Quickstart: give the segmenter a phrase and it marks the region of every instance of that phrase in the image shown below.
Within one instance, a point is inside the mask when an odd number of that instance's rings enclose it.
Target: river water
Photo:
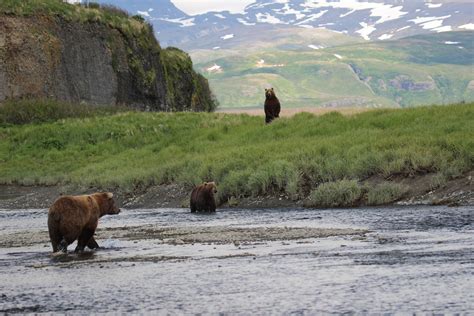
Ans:
[[[312,315],[325,313],[474,313],[474,211],[472,207],[419,207],[323,210],[294,209],[276,210],[222,210],[213,215],[195,215],[184,209],[124,210],[119,215],[101,218],[96,238],[102,249],[81,254],[52,255],[47,235],[47,210],[0,210],[0,313],[46,313],[53,312],[86,313],[221,314],[261,315],[274,314]]]

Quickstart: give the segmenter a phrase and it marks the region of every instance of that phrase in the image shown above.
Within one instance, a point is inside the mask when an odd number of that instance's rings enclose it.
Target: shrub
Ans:
[[[311,192],[309,206],[328,207],[346,207],[355,205],[360,198],[362,193],[362,190],[357,181],[353,180],[341,180],[339,181],[324,183],[319,186]]]
[[[134,15],[133,14],[132,19],[134,19],[140,22],[145,23],[145,20],[143,16],[139,15]]]
[[[100,4],[95,2],[89,2],[87,5],[88,8],[95,9],[100,9]]]
[[[112,5],[102,5],[100,6],[99,6],[104,12],[110,14],[110,15],[119,17],[124,18],[128,18],[129,16],[129,14],[124,10],[116,6]],[[91,6],[94,3],[90,3]]]
[[[435,175],[434,175],[430,182],[430,190],[434,190],[442,187],[446,184],[448,180],[446,176],[444,174],[440,173],[439,173]]]
[[[368,188],[367,201],[369,205],[383,205],[391,203],[396,201],[403,197],[403,195],[407,193],[407,188],[400,184],[388,182],[385,182]]]

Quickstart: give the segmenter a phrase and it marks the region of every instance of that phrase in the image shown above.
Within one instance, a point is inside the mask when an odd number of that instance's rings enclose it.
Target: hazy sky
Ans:
[[[194,15],[211,11],[223,11],[227,10],[233,13],[242,13],[244,8],[248,5],[255,2],[255,0],[171,0],[175,6],[186,13],[190,15]]]

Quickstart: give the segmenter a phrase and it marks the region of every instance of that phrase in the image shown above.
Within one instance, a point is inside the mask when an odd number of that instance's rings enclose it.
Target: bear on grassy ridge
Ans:
[[[190,204],[191,212],[216,212],[216,203],[214,194],[216,194],[217,190],[215,182],[204,182],[204,183],[194,188],[191,194]]]
[[[265,120],[266,124],[267,124],[271,123],[274,119],[279,117],[280,112],[281,108],[280,103],[275,93],[273,88],[269,88],[271,89],[265,89],[265,95],[266,99],[264,105],[265,116]]]
[[[83,251],[86,246],[92,249],[99,247],[93,236],[97,227],[99,218],[105,215],[119,214],[120,210],[115,204],[112,193],[107,193],[96,193],[91,195],[73,196],[63,196],[57,199],[49,209],[48,218],[48,227],[50,239],[52,244],[53,252],[62,251],[67,253],[67,247],[77,239],[78,241],[75,252]]]

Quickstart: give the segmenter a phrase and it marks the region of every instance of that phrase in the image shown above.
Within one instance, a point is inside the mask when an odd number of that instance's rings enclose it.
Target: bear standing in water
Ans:
[[[50,238],[54,252],[60,251],[67,252],[67,247],[77,239],[78,241],[75,252],[83,251],[86,246],[92,249],[99,247],[93,236],[97,227],[99,218],[105,215],[119,214],[120,210],[115,204],[112,193],[96,193],[91,195],[73,196],[63,196],[57,199],[49,209],[48,218],[48,227]]]
[[[193,189],[191,195],[190,204],[191,212],[216,212],[216,203],[214,195],[217,193],[217,190],[215,182],[206,182]]]
[[[265,89],[265,95],[266,99],[264,105],[265,116],[265,120],[266,124],[268,124],[272,122],[275,118],[279,118],[279,116],[281,108],[280,103],[277,97],[276,96],[273,88],[269,88],[271,89]]]

